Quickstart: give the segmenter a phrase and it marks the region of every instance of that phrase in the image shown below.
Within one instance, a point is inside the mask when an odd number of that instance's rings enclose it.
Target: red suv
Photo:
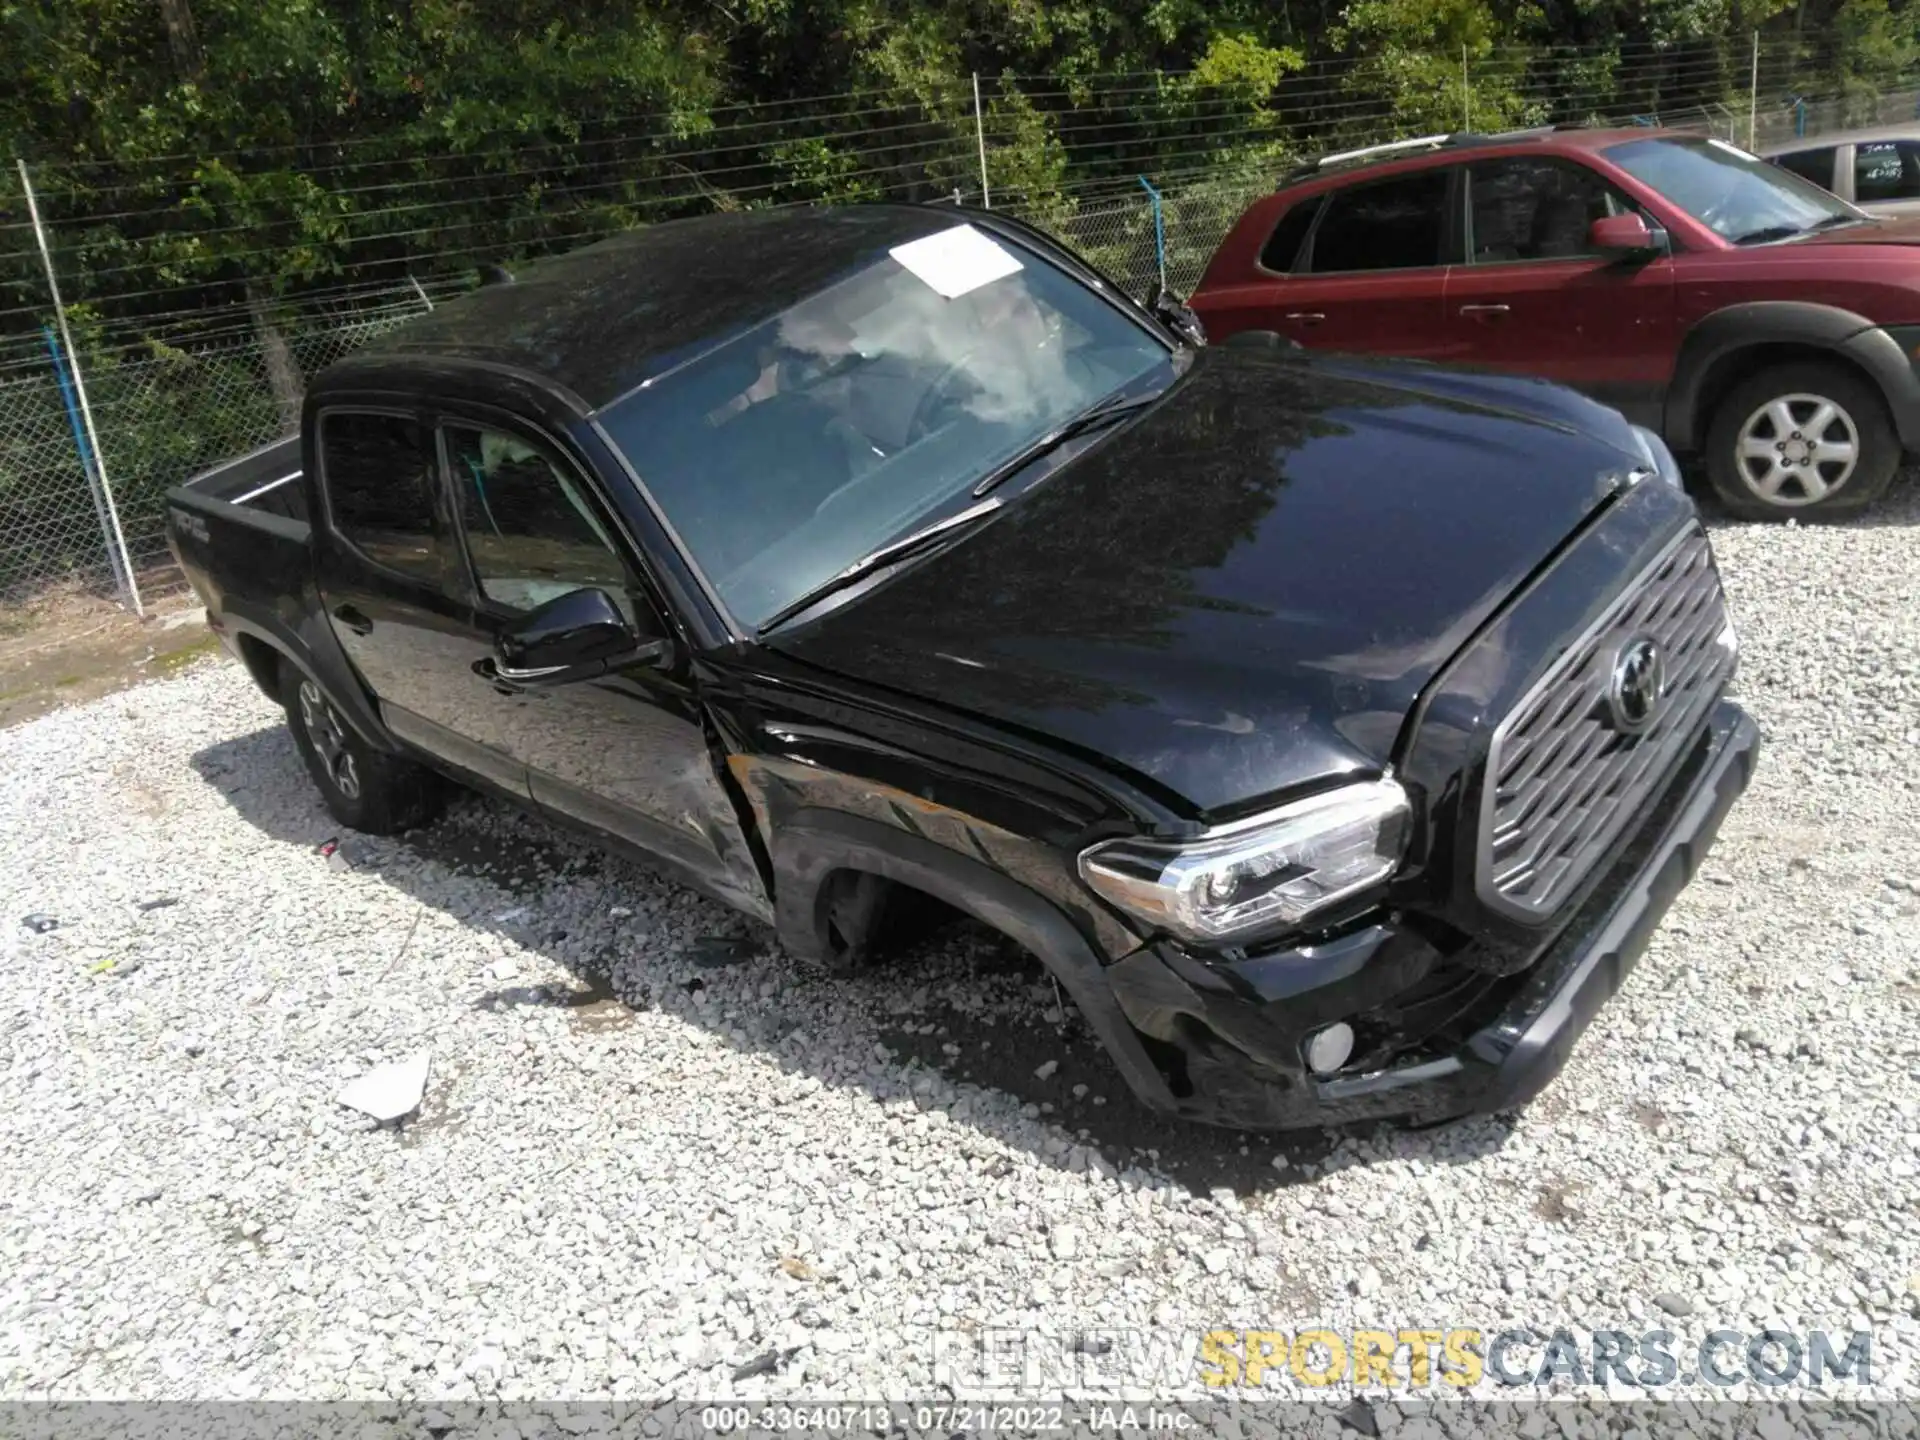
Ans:
[[[1435,137],[1328,158],[1302,170],[1246,212],[1213,256],[1191,304],[1215,341],[1246,330],[1273,331],[1309,346],[1479,365],[1556,379],[1617,407],[1682,453],[1699,457],[1713,486],[1734,513],[1753,518],[1830,518],[1863,508],[1887,488],[1905,453],[1920,453],[1920,220],[1872,218],[1807,181],[1715,138],[1642,128]]]

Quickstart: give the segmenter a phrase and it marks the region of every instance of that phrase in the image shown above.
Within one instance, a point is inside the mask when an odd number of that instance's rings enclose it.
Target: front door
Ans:
[[[1678,345],[1673,261],[1664,254],[1644,261],[1612,258],[1593,253],[1587,235],[1593,220],[1630,209],[1631,202],[1586,167],[1556,159],[1508,156],[1467,166],[1466,263],[1451,270],[1445,290],[1448,340],[1436,358],[1547,378],[1573,386],[1623,410],[1641,423],[1656,423]]]
[[[350,662],[375,697],[381,717],[393,734],[430,756],[519,798],[528,798],[524,768],[503,745],[502,710],[525,702],[493,692],[474,673],[473,664],[491,654],[491,637],[475,626],[452,524],[440,497],[432,429],[418,414],[342,407],[323,411],[317,420],[321,486],[327,532],[318,546],[320,591],[329,622]]]
[[[736,810],[719,777],[697,696],[685,664],[665,670],[637,664],[589,681],[521,692],[519,708],[503,712],[504,746],[526,769],[534,802],[557,816],[615,836],[658,857],[700,888],[752,912],[771,913]],[[473,576],[479,625],[495,633],[549,600],[578,588],[598,588],[652,633],[668,633],[633,551],[578,466],[548,443],[495,422],[446,417],[440,428],[454,502]]]
[[[1447,341],[1443,298],[1453,237],[1447,216],[1456,167],[1434,167],[1329,193],[1289,277],[1273,286],[1268,326],[1314,349],[1434,359]]]

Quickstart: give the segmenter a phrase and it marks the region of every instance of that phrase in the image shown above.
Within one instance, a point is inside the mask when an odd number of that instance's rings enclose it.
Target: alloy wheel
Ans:
[[[1861,441],[1856,423],[1843,407],[1823,396],[1801,393],[1779,396],[1754,411],[1741,426],[1735,445],[1738,474],[1754,495],[1770,506],[1796,508],[1820,503],[1842,487],[1853,474],[1858,463]]]
[[[302,722],[308,737],[333,783],[343,796],[351,800],[359,797],[360,783],[353,755],[347,748],[344,728],[337,714],[311,681],[301,681],[298,696]]]

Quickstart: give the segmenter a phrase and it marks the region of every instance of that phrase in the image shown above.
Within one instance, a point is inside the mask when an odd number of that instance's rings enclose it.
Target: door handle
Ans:
[[[1506,304],[1470,304],[1461,306],[1458,312],[1462,315],[1476,314],[1491,315],[1497,315],[1509,313],[1511,307]]]
[[[1326,318],[1326,314],[1319,312],[1288,312],[1285,317],[1288,321],[1297,321],[1305,325],[1313,325],[1323,322]]]
[[[351,604],[343,604],[335,609],[334,616],[339,622],[358,635],[368,635],[373,627],[373,621]]]

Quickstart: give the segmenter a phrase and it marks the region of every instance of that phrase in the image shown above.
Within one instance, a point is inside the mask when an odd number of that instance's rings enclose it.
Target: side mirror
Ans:
[[[1204,326],[1195,312],[1162,286],[1156,284],[1147,300],[1147,308],[1162,322],[1190,343],[1198,346],[1207,344]]]
[[[600,589],[588,587],[561,594],[518,620],[498,637],[496,661],[491,662],[492,678],[527,688],[547,687],[592,678],[622,664],[661,663],[671,655],[672,643],[667,638],[637,634],[610,596]]]
[[[1602,255],[1615,258],[1652,255],[1663,247],[1664,236],[1649,227],[1640,213],[1630,213],[1602,217],[1591,222],[1589,233],[1589,244],[1594,251]]]

